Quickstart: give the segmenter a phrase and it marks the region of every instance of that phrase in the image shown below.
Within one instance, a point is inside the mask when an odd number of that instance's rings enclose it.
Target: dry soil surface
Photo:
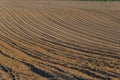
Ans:
[[[0,0],[0,80],[120,80],[120,2],[88,2],[66,1],[51,1],[29,0]]]

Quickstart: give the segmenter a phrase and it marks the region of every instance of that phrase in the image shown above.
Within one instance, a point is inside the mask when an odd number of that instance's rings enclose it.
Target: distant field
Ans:
[[[52,1],[30,0],[0,0],[0,80],[120,80],[120,2],[93,2],[87,1],[89,2],[79,1]]]

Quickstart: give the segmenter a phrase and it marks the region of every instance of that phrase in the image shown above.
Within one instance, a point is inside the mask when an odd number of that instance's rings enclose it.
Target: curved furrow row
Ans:
[[[18,7],[20,6],[15,7],[11,6],[11,7],[6,6],[0,8],[0,79],[13,80],[119,80],[120,78],[120,34],[119,32],[120,28],[120,24],[118,20],[120,20],[118,11],[110,10],[104,10],[100,9],[100,10],[84,8],[76,8],[72,7],[69,10],[69,5],[64,9],[63,7],[53,8],[52,7],[47,8],[48,6],[41,8],[37,8]],[[48,3],[43,3],[46,4]]]

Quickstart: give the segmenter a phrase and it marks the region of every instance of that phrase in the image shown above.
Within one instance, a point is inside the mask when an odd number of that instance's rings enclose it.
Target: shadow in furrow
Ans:
[[[25,62],[21,62],[28,66],[31,70],[33,72],[41,76],[48,78],[53,78],[53,76],[44,71],[37,68],[31,64]]]
[[[0,70],[4,71],[4,72],[8,73],[11,79],[12,80],[16,80],[14,75],[13,74],[14,71],[11,69],[2,65],[0,65]],[[0,80],[1,80],[1,79],[0,78]]]
[[[0,65],[0,70],[5,71],[3,72],[8,72],[8,69],[2,65]]]

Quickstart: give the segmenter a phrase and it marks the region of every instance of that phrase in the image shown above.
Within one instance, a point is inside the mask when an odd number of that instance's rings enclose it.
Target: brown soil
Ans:
[[[89,2],[59,1],[55,1],[25,0],[0,0],[0,80],[120,80],[120,2]]]

